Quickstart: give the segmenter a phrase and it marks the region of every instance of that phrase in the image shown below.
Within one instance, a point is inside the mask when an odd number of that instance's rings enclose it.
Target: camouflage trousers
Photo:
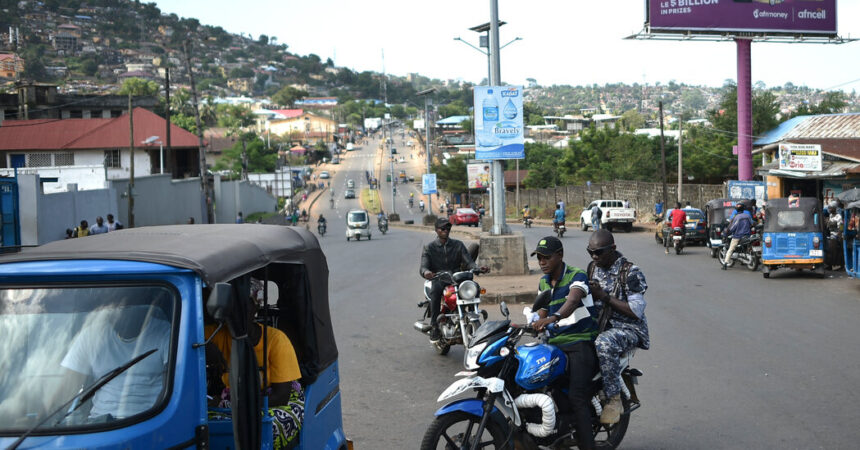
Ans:
[[[631,330],[626,330],[618,328],[611,328],[599,334],[595,341],[595,346],[599,361],[603,384],[603,388],[605,395],[609,398],[616,396],[621,392],[621,372],[623,369],[620,364],[620,358],[623,353],[636,347],[639,341],[639,337]]]

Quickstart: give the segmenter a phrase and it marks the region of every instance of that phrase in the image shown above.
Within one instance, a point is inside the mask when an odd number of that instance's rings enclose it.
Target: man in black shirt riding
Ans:
[[[463,242],[455,239],[450,239],[449,235],[452,225],[445,216],[436,220],[435,228],[437,239],[425,245],[422,253],[420,269],[420,275],[424,278],[432,281],[432,287],[430,291],[430,308],[431,312],[430,323],[432,327],[430,337],[431,342],[437,342],[442,336],[437,324],[437,317],[440,311],[442,293],[445,286],[439,279],[434,279],[439,271],[447,271],[452,273],[460,271],[463,264],[470,269],[476,269],[477,265],[472,259],[466,247]],[[486,267],[480,269],[485,273],[490,270]]]

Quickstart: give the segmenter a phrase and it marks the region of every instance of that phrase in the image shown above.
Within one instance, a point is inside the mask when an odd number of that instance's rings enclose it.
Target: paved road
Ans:
[[[643,268],[649,282],[647,313],[652,336],[652,350],[638,352],[633,364],[645,373],[638,388],[644,406],[636,412],[622,447],[632,449],[855,448],[860,437],[856,421],[860,396],[852,389],[860,383],[860,348],[857,344],[860,315],[860,282],[842,277],[818,279],[804,273],[775,273],[770,280],[741,268],[722,272],[703,246],[690,248],[681,256],[665,255],[648,233],[616,234],[619,249]],[[374,144],[349,154],[333,178],[337,191],[336,211],[322,210],[330,220],[329,233],[321,239],[330,266],[330,301],[340,355],[345,430],[359,448],[416,448],[437,407],[436,398],[462,368],[462,348],[455,348],[444,358],[435,354],[424,337],[412,329],[412,323],[420,317],[418,263],[422,244],[432,239],[432,234],[393,228],[385,237],[375,232],[372,241],[345,242],[343,216],[347,208],[358,207],[358,200],[342,200],[342,192],[348,177],[361,186]],[[584,248],[589,234],[574,230],[565,236],[566,262],[585,268],[588,261]],[[524,231],[529,249],[551,229],[543,226],[525,230],[514,224],[515,231]],[[496,305],[486,305],[492,315],[499,316]]]

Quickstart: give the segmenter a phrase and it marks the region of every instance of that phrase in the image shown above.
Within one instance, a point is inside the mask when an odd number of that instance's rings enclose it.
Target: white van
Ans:
[[[371,239],[371,230],[369,225],[370,221],[369,213],[365,210],[350,210],[346,216],[346,222],[347,226],[346,233],[346,238],[348,242],[352,237],[356,240],[361,240],[363,237],[369,240]]]

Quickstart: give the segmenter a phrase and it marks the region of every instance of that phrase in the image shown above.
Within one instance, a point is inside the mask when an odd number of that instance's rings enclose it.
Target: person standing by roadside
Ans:
[[[540,318],[534,324],[535,329],[542,331],[552,323],[558,324],[550,333],[549,343],[558,347],[567,354],[569,385],[568,395],[574,412],[577,446],[581,449],[594,449],[595,445],[591,422],[590,401],[593,395],[592,388],[592,380],[598,369],[598,361],[594,345],[598,330],[595,310],[590,291],[587,273],[579,268],[565,264],[563,260],[564,255],[562,242],[557,237],[547,236],[540,240],[532,256],[537,256],[539,265],[544,275],[539,281],[538,292],[550,290],[552,294],[543,302],[537,302],[533,307]]]
[[[115,220],[113,215],[109,213],[109,214],[106,215],[106,224],[108,228],[108,231],[111,232],[116,230],[123,229],[124,227],[121,222]]]
[[[236,224],[240,224],[244,223],[244,219],[242,211],[238,212],[235,222]]]
[[[589,285],[598,314],[600,332],[595,341],[602,377],[603,389],[608,401],[604,407],[600,419],[602,424],[613,424],[618,422],[623,409],[621,398],[621,370],[620,359],[623,354],[637,347],[646,350],[650,348],[650,340],[647,321],[645,314],[646,302],[644,297],[647,287],[645,277],[639,267],[630,262],[617,250],[612,233],[606,230],[598,230],[592,234],[586,249],[592,260],[587,270],[590,281]]]
[[[601,228],[602,211],[600,208],[599,204],[596,203],[592,208],[591,212],[592,214],[591,221],[592,219],[592,227],[595,231]]]
[[[90,228],[90,234],[103,234],[109,232],[108,226],[104,224],[104,219],[99,215],[96,220],[96,224]]]
[[[87,220],[81,220],[80,225],[74,229],[74,237],[78,238],[87,236],[91,233],[90,232]]]

